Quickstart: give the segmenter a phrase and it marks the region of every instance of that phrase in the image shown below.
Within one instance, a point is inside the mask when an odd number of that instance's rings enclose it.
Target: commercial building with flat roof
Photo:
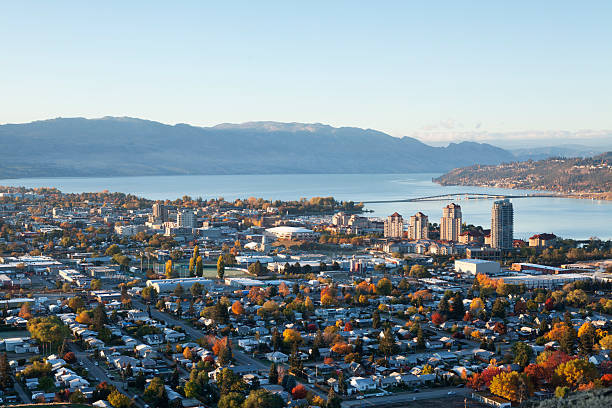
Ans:
[[[570,273],[566,274],[551,275],[549,274],[543,275],[536,275],[518,274],[503,277],[503,281],[507,284],[518,285],[523,284],[528,288],[553,288],[562,286],[575,281],[585,281],[592,280],[593,276],[590,274],[585,274]]]
[[[279,239],[290,240],[311,240],[316,238],[319,234],[311,230],[301,227],[283,226],[276,227],[267,229],[266,228],[266,232],[274,236]]]
[[[499,274],[500,270],[500,265],[497,261],[493,261],[478,259],[463,259],[455,261],[455,270],[456,272],[474,275],[481,274],[492,275]]]
[[[148,280],[145,285],[155,288],[159,294],[164,293],[168,293],[174,291],[179,283],[184,290],[188,290],[197,282],[205,287],[209,287],[213,284],[213,280],[197,277],[193,277],[191,278],[161,279],[155,280]]]

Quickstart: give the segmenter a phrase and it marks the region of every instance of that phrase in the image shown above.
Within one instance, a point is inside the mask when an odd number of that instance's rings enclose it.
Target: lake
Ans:
[[[531,191],[459,186],[441,186],[432,182],[440,174],[419,173],[415,174],[299,174],[277,175],[198,175],[92,178],[37,178],[0,180],[0,185],[34,187],[55,187],[64,192],[92,192],[106,190],[133,194],[151,199],[174,199],[187,195],[192,197],[213,198],[223,197],[229,200],[254,196],[268,199],[295,200],[302,197],[333,196],[339,200],[365,201],[402,199],[462,192],[481,193],[501,193],[517,195]],[[533,197],[513,199],[515,226],[515,237],[524,239],[536,233],[549,232],[566,238],[585,239],[594,236],[604,239],[612,239],[612,202],[563,198]],[[371,216],[384,217],[396,211],[406,218],[420,211],[428,215],[430,221],[439,223],[443,207],[451,201],[430,201],[424,202],[366,204],[366,208],[374,211]],[[462,207],[463,221],[490,229],[490,213],[493,200],[456,200]]]

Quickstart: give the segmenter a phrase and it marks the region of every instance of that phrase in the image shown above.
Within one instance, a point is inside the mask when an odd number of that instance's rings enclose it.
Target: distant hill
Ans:
[[[591,198],[612,199],[612,151],[590,158],[554,158],[537,161],[527,161],[501,164],[497,165],[476,165],[455,169],[433,180],[442,185],[470,185],[509,188],[556,191],[578,197]]]
[[[560,145],[541,147],[528,147],[512,149],[510,151],[516,156],[517,160],[541,160],[556,157],[591,157],[605,152],[608,150],[604,146],[597,148],[590,146],[575,144],[558,144]]]
[[[106,117],[101,119],[63,118],[20,124],[0,125],[0,149],[4,153],[0,165],[0,178],[76,176],[117,176],[195,174],[273,174],[296,173],[374,173],[441,172],[457,167],[479,164],[495,164],[515,160],[511,152],[486,144],[469,142],[452,143],[446,147],[432,147],[410,137],[397,138],[375,130],[346,127],[338,128],[320,124],[257,122],[238,124],[224,124],[207,128],[179,124],[172,126],[152,121],[130,118]]]

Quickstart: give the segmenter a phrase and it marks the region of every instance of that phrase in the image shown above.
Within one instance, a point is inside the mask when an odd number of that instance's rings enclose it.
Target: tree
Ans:
[[[577,337],[577,333],[573,326],[570,325],[564,332],[563,330],[561,337],[559,341],[560,349],[568,354],[573,354]]]
[[[113,407],[118,408],[127,408],[131,407],[132,403],[131,399],[117,390],[117,389],[113,390],[108,397],[108,401]]]
[[[201,256],[199,256],[196,258],[195,265],[195,270],[196,276],[203,276],[203,261]]]
[[[146,384],[146,378],[143,372],[142,371],[138,371],[140,372],[136,375],[135,382],[135,386],[137,390],[143,391]]]
[[[599,343],[602,349],[605,350],[612,350],[612,335],[607,335],[601,339]]]
[[[108,323],[108,319],[104,305],[105,304],[99,303],[98,304],[94,310],[93,315],[93,322],[94,330],[99,331]]]
[[[7,356],[4,351],[0,356],[0,389],[6,390],[12,387],[13,383],[12,370],[9,364]]]
[[[219,256],[217,263],[217,277],[218,275],[219,280],[223,280],[225,272],[225,265],[223,255]]]
[[[192,296],[192,297],[196,298],[202,295],[203,291],[203,284],[202,286],[199,282],[195,282],[190,288],[190,292]]]
[[[63,358],[68,364],[72,364],[76,362],[77,360],[75,353],[71,352],[67,352],[63,357]]]
[[[580,328],[578,332],[579,341],[580,349],[582,354],[587,356],[592,354],[594,345],[596,344],[597,334],[595,329],[590,322],[585,322]]]
[[[417,332],[417,340],[416,347],[418,350],[422,350],[425,349],[426,345],[422,329],[419,325]]]
[[[165,277],[169,279],[174,277],[173,266],[172,260],[170,258],[165,264]]]
[[[85,304],[82,298],[78,296],[77,296],[70,298],[68,302],[68,306],[76,313],[79,309],[84,308]]]
[[[31,318],[32,318],[31,307],[29,302],[26,302],[21,306],[20,311],[18,315],[20,317],[27,320]]]
[[[71,333],[69,328],[56,316],[50,316],[46,317],[36,317],[29,320],[27,324],[27,329],[30,333],[32,337],[42,343],[51,343],[51,345],[57,347],[64,339],[69,337]]]
[[[594,364],[586,360],[580,359],[574,359],[559,365],[555,371],[554,379],[572,388],[576,388],[581,384],[585,384],[597,378],[598,376],[598,371]]]
[[[173,294],[175,296],[179,298],[181,298],[182,297],[184,293],[184,289],[183,289],[182,285],[179,284],[181,283],[178,283],[175,288]]]
[[[429,272],[427,271],[423,265],[413,265],[410,270],[409,275],[409,276],[417,278],[426,278],[431,276]]]
[[[451,300],[451,314],[454,319],[458,320],[462,319],[465,313],[465,309],[463,303],[463,298],[461,294],[461,292],[457,291]]]
[[[581,307],[585,306],[588,302],[589,298],[585,291],[581,289],[575,289],[567,294],[566,298],[566,302],[571,305],[577,307]]]
[[[283,331],[283,341],[290,344],[298,344],[302,342],[301,334],[297,331],[293,329],[288,328]]]
[[[491,314],[493,317],[504,318],[506,317],[506,301],[501,298],[497,298],[494,303],[491,310]]]
[[[199,384],[196,380],[190,380],[185,383],[184,390],[185,397],[190,398],[199,398],[201,394],[201,388]]]
[[[167,407],[169,402],[168,397],[163,380],[159,377],[154,377],[149,384],[149,385],[145,390],[143,396],[144,400],[153,408],[163,408]]]
[[[275,363],[272,363],[270,367],[269,374],[269,383],[272,384],[277,384],[278,382],[278,373],[277,368]]]
[[[260,262],[261,261],[256,261],[256,262],[248,266],[248,271],[253,275],[257,276],[261,276],[264,274],[264,270]]]
[[[279,294],[283,296],[283,297],[287,297],[291,292],[289,288],[285,282],[281,282],[278,289]]]
[[[121,250],[117,244],[113,244],[107,248],[105,252],[105,255],[111,257],[117,254],[121,254],[122,251]]]
[[[245,400],[245,397],[240,393],[232,392],[225,395],[222,395],[217,405],[218,408],[242,408]]]
[[[438,312],[434,312],[431,316],[431,320],[435,325],[439,325],[443,323],[447,319],[445,319],[444,315]]]
[[[194,258],[190,258],[189,260],[189,264],[188,269],[190,277],[191,276],[195,276],[195,260]]]
[[[102,284],[101,280],[97,279],[93,279],[90,284],[90,288],[93,290],[99,290],[102,288]]]
[[[380,323],[380,315],[378,311],[376,309],[372,314],[372,327],[373,329],[377,329],[379,327]]]
[[[148,303],[148,302],[153,301],[157,298],[157,290],[153,287],[151,286],[147,286],[142,289],[141,293],[141,297]]]
[[[533,350],[530,346],[525,343],[521,342],[515,342],[512,347],[512,353],[514,357],[513,362],[519,365],[524,368],[529,364],[529,362],[533,356]]]
[[[258,389],[250,392],[250,393],[244,402],[243,408],[281,408],[285,406],[283,399],[277,394],[273,394],[264,389]]]
[[[569,393],[570,391],[569,387],[567,387],[557,386],[555,390],[555,397],[562,399],[566,397]]]
[[[377,283],[376,289],[376,293],[381,296],[386,296],[390,295],[393,288],[391,281],[387,278],[381,278]]]
[[[450,305],[446,296],[443,296],[438,305],[437,309],[440,315],[445,316],[449,314],[450,310]]]
[[[297,386],[293,388],[291,392],[293,400],[294,399],[302,399],[306,398],[307,392],[306,388],[301,384],[298,384]]]
[[[333,387],[330,387],[330,389],[328,393],[326,405],[326,408],[341,408],[341,400],[336,394]]]
[[[87,402],[87,399],[80,390],[77,389],[77,390],[70,395],[69,401],[74,404],[82,404]]]
[[[237,300],[232,305],[232,312],[236,315],[243,315],[245,312],[244,308],[241,303]]]
[[[218,375],[217,380],[217,384],[221,395],[225,395],[231,392],[240,392],[244,390],[245,386],[241,376],[236,374],[229,368],[224,368]]]
[[[507,372],[502,371],[492,379],[489,389],[494,394],[512,401],[520,401],[522,397],[520,388],[527,386],[527,383],[521,374],[515,371]],[[530,392],[527,388],[526,396],[530,394]]]
[[[294,343],[291,354],[290,354],[288,363],[289,361],[290,372],[291,372],[297,375],[298,374],[302,372],[303,368],[303,364],[298,353],[297,343]]]
[[[385,357],[389,357],[397,352],[397,346],[395,342],[395,338],[391,329],[392,328],[388,328],[384,330],[380,338],[379,343],[379,350]]]
[[[88,311],[84,310],[83,309],[75,319],[78,323],[84,324],[88,325],[91,324],[91,319],[90,314]]]

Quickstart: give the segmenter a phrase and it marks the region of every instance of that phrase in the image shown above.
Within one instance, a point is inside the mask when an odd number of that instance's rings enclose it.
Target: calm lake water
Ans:
[[[514,190],[458,186],[444,187],[430,181],[439,174],[327,174],[271,175],[216,175],[92,178],[40,178],[0,180],[0,185],[34,187],[55,187],[65,192],[88,192],[105,190],[129,193],[153,199],[173,199],[187,195],[192,197],[233,199],[254,196],[269,199],[294,200],[303,197],[332,196],[340,200],[364,201],[401,199],[462,192],[483,193],[505,193],[517,195],[529,192],[525,190]],[[612,239],[612,202],[558,198],[514,198],[513,202],[515,215],[515,238],[527,238],[536,233],[551,232],[563,237],[585,239],[594,236],[604,239]],[[384,217],[396,211],[406,218],[420,210],[429,216],[430,222],[439,222],[443,208],[450,201],[431,201],[427,202],[366,204],[366,208],[374,211],[373,216]],[[462,200],[457,202],[462,208],[464,222],[490,227],[490,213],[493,200]]]

